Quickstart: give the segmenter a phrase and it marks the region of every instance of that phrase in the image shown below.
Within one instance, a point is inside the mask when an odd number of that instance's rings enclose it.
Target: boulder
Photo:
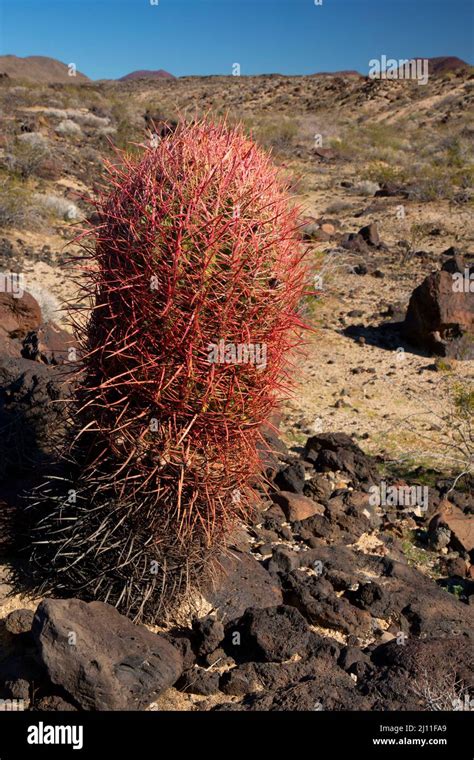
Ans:
[[[11,338],[24,338],[28,332],[37,328],[42,322],[41,310],[39,305],[35,298],[28,293],[24,291],[21,297],[15,297],[12,293],[0,292],[0,326]]]
[[[327,654],[318,654],[318,659],[310,656],[296,661],[283,663],[269,662],[244,662],[221,675],[220,682],[220,689],[223,693],[228,695],[243,696],[261,692],[270,693],[297,683],[305,679],[313,677],[314,671],[318,669],[318,662],[323,656],[328,668],[336,669]]]
[[[177,684],[177,688],[181,691],[202,696],[209,696],[219,691],[219,673],[216,671],[210,671],[197,666],[185,672]]]
[[[446,499],[440,503],[438,512],[432,518],[428,527],[428,532],[429,538],[436,537],[438,529],[444,527],[448,529],[451,533],[451,538],[450,542],[454,548],[467,552],[472,552],[474,548],[474,515],[465,513],[458,507],[452,504]]]
[[[249,608],[240,620],[229,624],[226,629],[226,640],[225,649],[236,661],[283,662],[290,659],[295,655],[305,656],[309,644],[311,631],[303,616],[293,607],[282,605],[275,607],[262,609]]]
[[[285,672],[279,673],[281,682],[275,690],[265,687],[257,693],[251,694],[238,704],[217,707],[217,710],[272,711],[312,711],[370,710],[370,702],[358,692],[353,679],[334,663],[331,657],[324,656],[310,660],[307,669],[304,663],[298,667],[284,666],[294,678],[294,683],[286,683],[283,679]],[[308,672],[298,678],[298,670]],[[257,678],[262,679],[261,671],[257,673]],[[271,666],[266,665],[267,673]]]
[[[52,682],[66,691],[80,707],[86,710],[124,710],[141,709],[151,703],[161,692],[175,683],[181,674],[183,665],[180,653],[164,638],[134,624],[109,605],[99,602],[87,603],[77,599],[59,600],[48,599],[42,602],[36,611],[33,626],[33,634],[38,646],[40,658]]]
[[[455,277],[461,276],[457,271],[458,265],[454,259],[444,265],[453,271],[443,270],[431,273],[412,293],[403,325],[404,338],[410,343],[434,354],[464,360],[474,358],[474,290],[466,289],[462,290],[456,287]]]
[[[407,630],[413,636],[419,637],[434,636],[449,636],[472,632],[474,624],[474,612],[473,607],[464,603],[414,567],[385,556],[381,561],[382,569],[382,576],[378,581],[386,595],[392,619],[400,621],[400,630]]]
[[[265,608],[281,604],[282,600],[281,590],[277,582],[270,573],[266,571],[258,561],[250,554],[242,552],[236,550],[220,559],[220,570],[212,584],[202,590],[202,594],[208,603],[215,609],[219,611],[219,616],[222,621],[233,620],[240,617],[248,607]]]

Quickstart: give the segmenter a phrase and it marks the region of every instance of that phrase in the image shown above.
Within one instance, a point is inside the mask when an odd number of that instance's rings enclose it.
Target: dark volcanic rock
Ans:
[[[280,469],[285,467],[287,458],[289,453],[285,443],[280,439],[275,431],[267,425],[263,425],[260,431],[262,437],[257,443],[257,449],[263,471],[269,479],[273,479]]]
[[[185,672],[177,684],[177,688],[182,691],[203,696],[209,696],[219,691],[219,680],[220,676],[218,672],[213,672],[197,666]]]
[[[66,398],[67,391],[64,382],[64,377],[60,368],[55,369],[24,359],[7,359],[0,362],[0,427],[2,434],[0,441],[0,479],[11,469],[22,471],[47,461],[56,448],[65,428],[64,413],[64,404],[60,401]]]
[[[338,660],[338,664],[348,673],[352,673],[359,678],[374,669],[371,663],[370,657],[358,647],[352,646],[345,646]]]
[[[6,630],[13,634],[18,635],[31,632],[31,630],[34,617],[34,611],[27,609],[17,609],[9,613],[5,621],[5,626]]]
[[[51,322],[40,326],[35,330],[28,333],[22,343],[22,356],[27,359],[43,363],[56,365],[67,363],[70,359],[70,349],[77,345],[73,337],[69,333]]]
[[[474,610],[438,585],[431,579],[413,567],[387,557],[382,560],[382,576],[378,581],[386,593],[390,603],[390,610],[393,618],[406,623],[406,628],[413,636],[442,636],[463,634],[472,631],[474,624]]]
[[[287,603],[295,606],[311,624],[317,625],[334,630],[338,630],[348,635],[353,634],[364,637],[371,631],[371,618],[368,613],[350,604],[345,598],[337,596],[328,582],[318,576],[308,575],[300,570],[294,570],[285,579],[284,598]]]
[[[377,226],[374,222],[360,229],[358,233],[366,243],[370,246],[376,247],[380,246],[380,239]]]
[[[193,629],[195,636],[195,644],[196,652],[199,657],[204,657],[217,649],[223,640],[225,635],[223,623],[211,615],[193,622]]]
[[[372,459],[363,452],[354,442],[351,437],[344,433],[325,433],[309,437],[306,443],[304,456],[306,460],[312,463],[315,469],[320,472],[331,471],[341,471],[348,474],[357,481],[367,482],[377,482],[379,479],[375,465]]]
[[[284,683],[275,690],[265,688],[259,693],[250,695],[240,703],[230,708],[245,711],[317,711],[366,710],[370,709],[370,701],[360,695],[351,677],[336,665],[330,657],[318,657],[299,667],[307,672],[297,683]],[[291,672],[297,670],[298,666],[294,669],[289,665],[284,666]],[[289,671],[281,673],[280,678],[285,678]],[[257,680],[262,678],[261,672],[256,672]],[[229,708],[222,706],[218,710],[225,710]]]
[[[302,493],[305,482],[305,469],[301,461],[297,461],[290,464],[278,472],[274,480],[275,485],[281,490],[296,493]]]
[[[253,660],[261,662],[282,662],[296,655],[304,656],[307,650],[311,632],[306,622],[302,616],[295,608],[283,605],[276,607],[264,609],[248,609],[240,620],[229,624],[226,629],[226,651],[237,661]]]
[[[63,600],[45,600],[39,606],[34,617],[33,634],[38,646],[41,659],[53,684],[63,687],[84,710],[105,710],[138,709],[148,705],[160,692],[174,684],[182,672],[182,656],[166,639],[134,624],[109,605],[99,602],[86,603],[76,599]]]
[[[356,591],[347,591],[346,598],[353,604],[364,610],[368,610],[374,617],[385,619],[390,617],[392,609],[390,599],[387,594],[379,584],[375,582],[369,582],[365,583],[360,583]]]
[[[282,508],[286,518],[289,522],[300,521],[304,520],[316,514],[324,514],[324,506],[301,494],[282,491],[271,495],[273,501]]]
[[[72,711],[76,711],[79,709],[61,697],[56,695],[51,695],[40,698],[35,704],[35,709],[39,711],[55,712]]]
[[[222,558],[220,562],[222,568],[213,585],[202,592],[204,597],[219,613],[220,619],[224,621],[233,620],[241,616],[248,607],[266,608],[281,604],[282,600],[281,589],[270,573],[266,571],[252,555],[238,551],[233,551],[232,553]]]
[[[375,671],[369,671],[361,677],[359,688],[373,703],[373,710],[449,710],[460,709],[454,702],[465,687],[473,686],[474,660],[472,642],[462,636],[446,638],[419,640],[407,638],[402,645],[394,641],[377,647],[372,654],[372,660],[376,667]]]
[[[311,657],[292,662],[282,663],[268,662],[245,662],[221,675],[220,690],[226,694],[239,696],[262,692],[268,693],[298,683],[304,679],[311,678],[318,669],[318,660],[325,659],[328,669],[336,669],[328,654],[319,654],[317,658]]]

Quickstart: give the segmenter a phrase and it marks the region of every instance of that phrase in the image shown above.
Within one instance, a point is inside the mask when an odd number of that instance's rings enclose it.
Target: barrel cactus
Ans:
[[[111,602],[136,618],[155,618],[160,608],[177,602],[186,588],[207,576],[237,521],[248,517],[256,501],[260,472],[257,450],[262,426],[290,385],[294,351],[301,343],[301,303],[307,284],[306,250],[300,236],[300,210],[291,200],[286,182],[267,154],[238,128],[205,120],[188,124],[183,121],[161,140],[143,147],[139,155],[120,154],[120,160],[107,166],[107,179],[95,202],[95,223],[84,239],[91,310],[87,320],[78,320],[76,331],[80,346],[80,371],[72,414],[73,434],[64,458],[70,463],[68,478],[49,485],[47,501],[56,507],[42,512],[36,532],[33,562],[52,568],[56,588]]]

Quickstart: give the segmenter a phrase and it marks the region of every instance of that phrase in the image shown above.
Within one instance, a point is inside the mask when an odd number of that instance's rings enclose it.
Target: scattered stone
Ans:
[[[324,514],[324,506],[303,495],[289,492],[281,491],[272,495],[273,501],[282,508],[288,521],[291,522],[300,521],[317,514]]]
[[[285,573],[300,566],[302,559],[301,552],[296,552],[286,546],[280,545],[272,548],[272,557],[269,562],[268,567],[269,572],[274,573],[282,572]]]
[[[397,183],[389,181],[382,184],[379,190],[375,192],[375,197],[389,197],[400,196],[404,198],[408,198],[409,194],[407,190]]]
[[[314,468],[318,471],[340,471],[348,474],[357,481],[367,482],[377,482],[379,478],[374,463],[355,443],[350,436],[344,433],[324,433],[308,438],[305,447],[305,459],[313,464]]]
[[[441,558],[440,563],[441,566],[446,575],[451,578],[464,578],[466,575],[467,565],[465,560],[460,557],[451,557],[449,558]]]
[[[353,606],[344,598],[336,596],[330,586],[324,579],[314,575],[310,576],[299,570],[294,570],[286,577],[284,598],[286,602],[295,606],[311,624],[320,626],[345,633],[365,637],[371,631],[371,616],[365,611]]]
[[[381,242],[380,239],[377,226],[374,222],[360,229],[358,233],[366,243],[370,246],[375,247],[379,247]]]
[[[56,365],[70,361],[70,349],[77,346],[71,334],[51,322],[41,326],[36,330],[28,333],[22,343],[23,348],[21,353],[24,358],[33,361]]]
[[[458,635],[445,638],[432,638],[420,640],[410,637],[404,639],[403,646],[396,640],[375,648],[371,658],[377,669],[369,671],[361,679],[359,687],[371,702],[373,710],[447,710],[462,709],[462,704],[456,703],[462,690],[471,684],[473,668],[473,647],[468,637]]]
[[[29,706],[30,700],[30,686],[29,682],[23,679],[16,679],[12,681],[6,681],[4,687],[8,695],[8,699],[23,700],[25,709]]]
[[[31,632],[32,625],[34,617],[34,611],[27,609],[17,609],[8,614],[5,620],[5,626],[6,630],[15,635],[27,634]]]
[[[204,696],[209,696],[219,691],[219,673],[210,671],[197,666],[185,672],[177,684],[177,688],[181,691]]]
[[[332,160],[337,156],[336,151],[330,148],[314,148],[314,154],[318,157],[326,161]]]
[[[54,695],[52,696],[46,696],[39,699],[35,704],[35,709],[39,711],[63,712],[64,711],[76,711],[79,709],[58,695]]]

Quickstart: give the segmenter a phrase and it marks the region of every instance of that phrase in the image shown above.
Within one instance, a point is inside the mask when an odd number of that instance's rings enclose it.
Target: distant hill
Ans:
[[[77,70],[75,76],[69,75],[68,65],[53,58],[42,56],[28,56],[23,58],[12,55],[0,56],[0,74],[6,75],[12,79],[21,79],[29,81],[46,83],[65,82],[73,83],[91,81],[88,77]]]
[[[455,56],[442,56],[440,57],[435,57],[428,59],[429,63],[428,64],[430,75],[435,76],[444,74],[450,71],[455,71],[461,69],[466,69],[471,68],[470,64]]]
[[[318,72],[309,76],[318,77],[330,76],[349,77],[355,77],[362,78],[362,74],[355,70],[340,70],[342,71],[328,72]]]
[[[439,57],[428,58],[428,74],[433,77],[441,76],[447,73],[470,69],[471,65],[459,58],[454,56],[443,56]],[[422,61],[426,59],[419,57],[408,59],[410,61]]]
[[[125,81],[139,79],[175,79],[175,77],[170,73],[164,70],[140,70],[134,71],[118,79],[118,81]]]

